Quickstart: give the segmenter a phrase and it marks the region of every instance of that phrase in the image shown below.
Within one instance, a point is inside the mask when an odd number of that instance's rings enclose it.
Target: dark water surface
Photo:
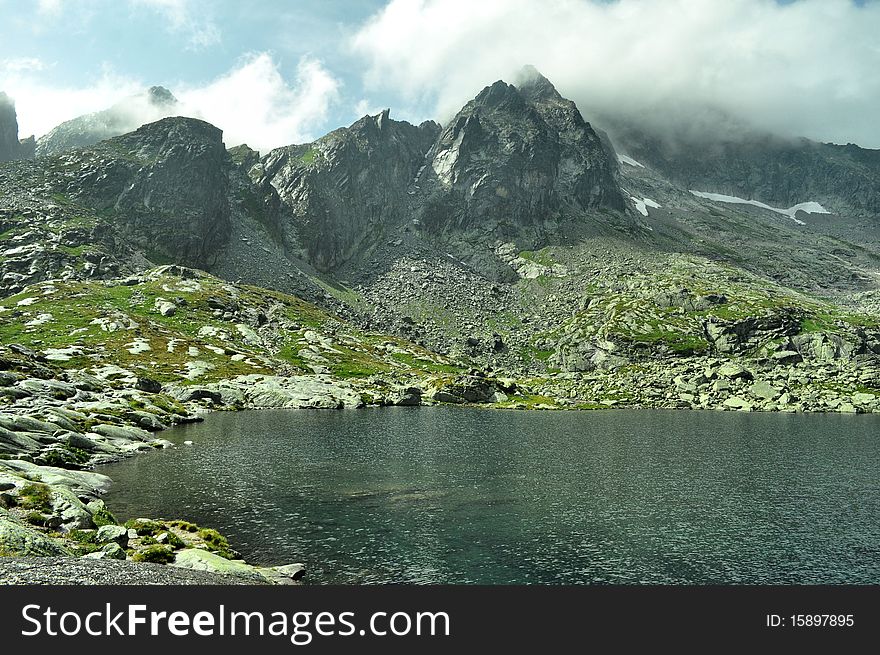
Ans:
[[[685,411],[525,412],[454,408],[386,408],[344,411],[272,411],[212,414],[204,422],[163,433],[180,447],[148,454],[102,468],[116,483],[106,502],[120,518],[143,516],[182,518],[220,529],[251,562],[269,564],[305,561],[312,582],[510,583],[880,583],[880,416],[759,414]]]

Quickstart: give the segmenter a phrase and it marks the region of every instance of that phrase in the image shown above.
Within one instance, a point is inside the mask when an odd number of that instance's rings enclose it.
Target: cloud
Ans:
[[[168,28],[172,32],[186,35],[189,49],[196,50],[215,45],[221,41],[221,32],[218,26],[207,16],[208,8],[201,4],[196,4],[191,0],[129,0],[131,5],[150,9],[156,12],[166,19]]]
[[[340,82],[316,59],[305,57],[299,61],[291,82],[282,75],[279,63],[269,53],[256,53],[244,57],[227,73],[206,83],[197,85],[179,85],[171,90],[180,101],[174,113],[204,119],[224,130],[224,141],[229,146],[245,143],[264,152],[274,147],[310,141],[320,135],[331,106],[339,100]],[[81,115],[107,109],[125,99],[125,115],[130,117],[130,130],[165,114],[141,101],[131,101],[131,96],[142,94],[146,86],[141,80],[118,74],[106,66],[100,77],[82,87],[60,87],[43,81],[37,72],[13,68],[0,68],[0,86],[15,100],[21,135],[42,135],[62,122]]]
[[[511,81],[522,64],[533,64],[590,117],[589,112],[622,113],[664,120],[675,112],[683,120],[683,107],[709,107],[738,116],[771,130],[880,148],[880,125],[875,118],[880,103],[880,52],[876,37],[880,22],[880,2],[855,3],[850,0],[797,0],[786,5],[770,0],[614,0],[606,3],[583,0],[550,0],[538,3],[527,0],[393,0],[360,28],[351,41],[352,52],[366,61],[364,83],[368,93],[399,92],[404,102],[424,106],[444,121],[484,86],[501,77]]]
[[[139,81],[116,73],[106,66],[101,74],[89,84],[77,87],[52,85],[43,81],[34,69],[0,67],[0,85],[15,102],[20,136],[36,135],[41,136],[60,123],[80,115],[106,109],[121,98],[137,93],[143,89],[143,84]]]
[[[63,0],[38,0],[37,5],[37,10],[40,15],[43,16],[55,17],[59,15],[63,12]]]
[[[293,83],[288,82],[283,76],[277,62],[267,53],[257,53],[245,57],[234,69],[206,85],[181,89],[176,92],[188,114],[201,117],[223,129],[225,142],[229,146],[245,143],[263,152],[275,147],[309,141],[320,135],[314,132],[326,121],[330,106],[339,99],[340,82],[324,68],[320,61],[309,57],[300,58]]]
[[[45,62],[38,58],[30,57],[15,57],[0,60],[0,74],[7,73],[17,73],[29,71],[44,71],[48,66]]]

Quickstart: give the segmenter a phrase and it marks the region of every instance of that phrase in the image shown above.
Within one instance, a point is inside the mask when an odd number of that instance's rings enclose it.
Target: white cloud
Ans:
[[[41,136],[60,123],[80,115],[106,109],[120,99],[143,90],[143,84],[137,80],[117,74],[107,67],[101,76],[88,85],[79,87],[69,87],[46,84],[32,70],[0,68],[0,85],[15,102],[20,136],[36,135]]]
[[[880,147],[880,124],[875,120],[880,101],[880,51],[876,44],[880,23],[880,3],[870,2],[861,7],[848,0],[800,0],[783,6],[772,0],[618,0],[602,3],[585,0],[480,0],[393,0],[354,35],[351,48],[368,63],[364,79],[368,92],[402,91],[405,103],[432,102],[438,118],[446,119],[481,88],[499,78],[511,79],[521,64],[534,64],[587,114],[591,109],[645,114],[680,105],[711,106],[747,118],[760,126],[821,139]]]
[[[40,15],[43,16],[55,17],[61,14],[63,10],[63,0],[38,0],[37,5],[37,10]]]
[[[275,147],[308,141],[318,136],[313,130],[321,127],[332,103],[338,100],[340,83],[317,60],[305,57],[300,60],[292,84],[284,78],[276,61],[267,53],[247,55],[236,68],[206,85],[181,89],[176,92],[189,114],[201,117],[223,129],[225,143],[230,146],[246,143],[262,152]]]
[[[30,57],[15,57],[0,60],[0,74],[8,73],[11,74],[29,71],[44,71],[48,66],[45,62],[38,58]]]
[[[193,0],[129,0],[134,7],[144,7],[155,11],[166,19],[168,28],[171,32],[187,35],[189,49],[200,49],[214,45],[221,41],[221,32],[219,28],[207,15],[208,9],[206,5],[194,4]]]
[[[304,58],[298,62],[294,79],[290,82],[282,75],[278,62],[265,52],[245,56],[233,69],[216,79],[200,85],[181,86],[171,89],[181,103],[177,110],[178,114],[201,118],[224,130],[224,141],[229,146],[245,143],[264,152],[274,147],[310,141],[319,136],[331,105],[339,100],[340,83],[316,59]],[[61,87],[45,82],[34,71],[0,68],[0,86],[15,100],[21,136],[42,135],[60,123],[83,114],[106,109],[126,98],[143,92],[146,85],[140,80],[117,74],[107,67],[101,77],[82,87]],[[128,101],[127,107],[132,123],[131,129],[160,117],[152,108]]]

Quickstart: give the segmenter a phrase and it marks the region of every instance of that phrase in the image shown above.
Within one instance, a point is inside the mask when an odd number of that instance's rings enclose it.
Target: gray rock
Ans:
[[[781,395],[781,391],[777,388],[763,381],[757,381],[750,386],[749,390],[752,395],[765,400],[773,400],[777,398]]]
[[[717,370],[719,376],[731,380],[741,379],[746,380],[751,380],[753,377],[752,373],[741,366],[733,362],[728,362],[719,367],[718,372]]]
[[[202,549],[191,548],[182,550],[177,552],[172,566],[199,571],[206,571],[256,581],[266,582],[266,577],[261,574],[256,567],[251,566],[240,560],[229,560],[218,555]]]
[[[753,406],[749,401],[737,396],[733,396],[725,400],[724,406],[733,409],[747,411],[751,411]]]
[[[306,569],[303,564],[298,563],[294,564],[284,565],[274,567],[258,568],[257,570],[261,575],[274,584],[288,585],[302,580],[306,574]]]
[[[107,424],[101,424],[91,427],[92,431],[100,435],[113,439],[119,439],[129,441],[134,441],[147,442],[152,440],[152,436],[147,431],[131,427],[124,427]]]
[[[102,549],[108,559],[119,560],[126,560],[126,553],[123,546],[116,542],[112,542],[105,545]]]
[[[30,527],[13,521],[7,517],[0,516],[0,551],[23,556],[50,556],[71,555],[70,551],[59,543],[40,532]]]
[[[102,544],[111,543],[115,543],[124,548],[128,547],[129,538],[127,529],[123,526],[111,525],[105,525],[98,528],[96,535],[97,542]]]
[[[138,377],[136,385],[136,389],[149,393],[160,393],[163,388],[161,383],[152,379],[144,377]]]
[[[20,387],[30,392],[37,394],[50,396],[54,398],[61,398],[66,399],[71,398],[76,395],[77,390],[74,385],[56,380],[48,380],[29,378],[18,383]]]

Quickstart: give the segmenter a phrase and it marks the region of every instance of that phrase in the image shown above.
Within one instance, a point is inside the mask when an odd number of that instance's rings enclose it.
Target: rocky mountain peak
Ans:
[[[19,141],[17,116],[13,99],[4,92],[0,91],[0,162],[33,158],[35,143],[33,136]]]
[[[529,101],[533,103],[540,100],[553,99],[563,99],[553,84],[532,65],[527,65],[519,70],[515,77],[515,85],[519,92]]]
[[[551,83],[533,68],[526,68],[520,75],[523,89],[500,80],[485,88],[448,123],[429,154],[433,179],[445,193],[458,197],[430,203],[423,222],[429,229],[445,230],[450,224],[473,229],[479,224],[484,235],[515,237],[526,227],[534,227],[595,208],[624,209],[624,203],[615,175],[616,167],[598,136],[583,119],[573,102],[562,97]]]
[[[150,103],[159,106],[171,106],[179,104],[177,99],[167,88],[160,86],[154,86],[149,88],[146,95]]]
[[[223,146],[222,130],[203,120],[186,117],[168,117],[142,126],[133,132],[113,139],[114,143],[138,149],[140,153],[149,152],[155,155],[171,152],[180,147],[191,150],[200,146],[215,148]]]

